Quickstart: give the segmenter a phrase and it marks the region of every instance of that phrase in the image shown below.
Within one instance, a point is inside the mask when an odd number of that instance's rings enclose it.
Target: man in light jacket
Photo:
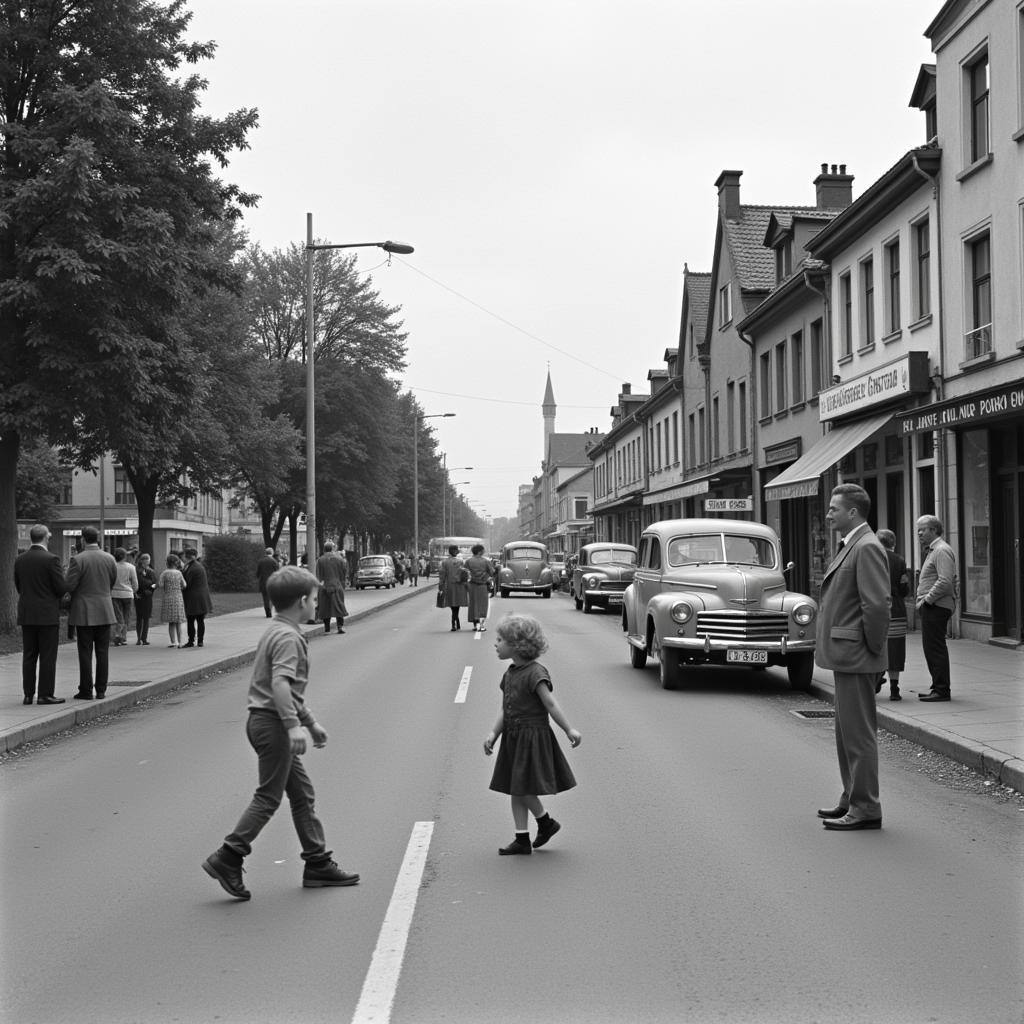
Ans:
[[[69,624],[75,626],[79,661],[79,687],[74,699],[93,700],[93,659],[95,655],[95,697],[100,698],[105,696],[108,680],[108,664],[111,629],[116,620],[111,593],[117,578],[116,562],[113,556],[99,548],[98,533],[95,527],[87,526],[82,529],[83,550],[71,558],[66,581],[67,590],[71,595]]]
[[[929,693],[918,695],[920,700],[932,702],[949,701],[951,697],[950,665],[946,637],[949,622],[955,608],[957,584],[955,555],[951,547],[942,537],[943,529],[941,521],[933,515],[924,515],[917,520],[916,529],[925,556],[920,572],[915,604],[921,619],[922,647],[931,678],[931,688]]]
[[[843,790],[837,806],[818,810],[826,829],[840,831],[881,828],[882,814],[879,796],[877,730],[875,686],[879,673],[886,670],[890,597],[890,581],[885,549],[866,522],[872,505],[868,494],[856,484],[841,484],[833,490],[825,522],[840,536],[839,550],[822,580],[815,660],[820,667],[833,670],[836,744]]]

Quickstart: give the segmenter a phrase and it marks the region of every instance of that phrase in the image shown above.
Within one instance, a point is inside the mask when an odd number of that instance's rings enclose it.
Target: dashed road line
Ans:
[[[353,1018],[351,1024],[389,1024],[409,933],[421,884],[434,825],[432,821],[415,822]]]
[[[466,666],[463,672],[455,698],[454,703],[465,703],[467,695],[468,688],[472,673],[472,666]]]

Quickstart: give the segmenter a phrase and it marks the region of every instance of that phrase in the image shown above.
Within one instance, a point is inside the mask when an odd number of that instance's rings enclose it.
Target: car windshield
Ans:
[[[516,548],[508,551],[506,557],[511,560],[513,559],[524,560],[542,560],[543,555],[540,550],[532,548]]]
[[[634,551],[627,549],[604,549],[591,552],[589,558],[590,564],[595,565],[617,563],[635,566],[637,562],[637,556]]]
[[[766,538],[733,534],[701,534],[697,535],[686,535],[674,538],[668,543],[668,563],[673,566],[708,563],[719,563],[774,567],[776,563],[774,545]]]

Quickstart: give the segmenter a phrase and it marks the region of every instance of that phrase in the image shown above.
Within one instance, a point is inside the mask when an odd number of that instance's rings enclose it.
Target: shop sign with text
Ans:
[[[704,507],[706,512],[746,512],[753,511],[753,498],[708,498],[704,500]]]
[[[1024,381],[1019,381],[997,388],[941,403],[934,404],[900,416],[898,420],[900,435],[907,435],[949,427],[963,427],[985,421],[1024,414]]]
[[[927,352],[911,352],[894,361],[846,382],[841,383],[821,392],[819,396],[819,421],[825,422],[855,413],[915,393],[927,393],[932,385],[929,378],[929,357]]]

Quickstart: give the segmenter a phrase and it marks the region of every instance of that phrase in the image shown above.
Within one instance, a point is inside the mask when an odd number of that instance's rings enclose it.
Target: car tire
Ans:
[[[681,663],[682,661],[680,653],[676,650],[658,645],[659,678],[662,688],[666,690],[674,690],[678,688]]]
[[[648,657],[646,649],[629,644],[630,664],[635,669],[642,669],[646,667]]]
[[[590,598],[584,596],[583,605],[583,610],[584,614],[591,614],[593,607],[593,605]]]
[[[810,691],[813,678],[814,658],[812,653],[802,653],[795,655],[789,655],[786,664],[787,673],[791,688],[798,691],[805,692]]]
[[[509,596],[509,591],[505,588],[500,589],[500,595],[502,599],[507,599]]]
[[[552,593],[551,588],[547,590],[542,592],[542,597],[545,599],[550,599]]]
[[[573,594],[573,597],[575,608],[578,611],[582,609],[584,605],[583,600]]]

